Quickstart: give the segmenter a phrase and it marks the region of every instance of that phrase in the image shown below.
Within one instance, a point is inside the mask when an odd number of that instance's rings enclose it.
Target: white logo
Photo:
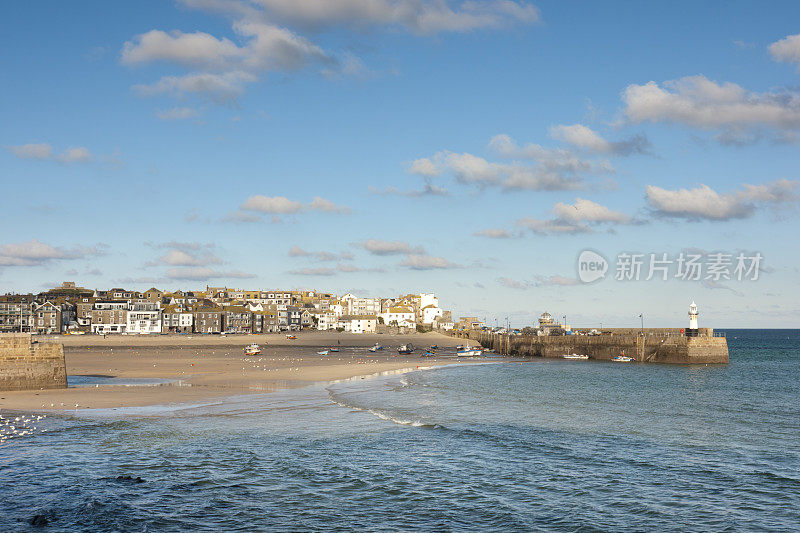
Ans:
[[[585,283],[590,283],[598,280],[604,278],[609,266],[607,260],[601,255],[591,250],[584,250],[579,254],[577,266],[579,279]]]

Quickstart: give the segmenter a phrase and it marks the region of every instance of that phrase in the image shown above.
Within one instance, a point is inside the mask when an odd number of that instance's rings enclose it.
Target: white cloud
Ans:
[[[348,252],[345,252],[338,254],[326,251],[309,251],[295,245],[288,252],[289,257],[306,257],[318,261],[326,261],[349,260],[353,259],[353,255]]]
[[[419,246],[413,246],[406,242],[402,241],[386,241],[370,239],[358,245],[373,255],[388,255],[411,254],[424,254],[423,249]]]
[[[608,222],[627,223],[632,219],[625,214],[613,211],[603,205],[581,198],[577,198],[574,204],[566,204],[562,202],[557,203],[553,208],[554,213],[558,219],[576,222]]]
[[[609,173],[614,172],[614,168],[608,161],[602,160],[597,161],[581,158],[568,149],[558,148],[554,149],[548,148],[532,143],[521,146],[508,135],[500,134],[492,138],[489,144],[489,148],[502,157],[514,159],[527,159],[537,162],[545,171],[567,175],[573,175],[581,173]]]
[[[182,0],[183,5],[223,14],[233,19],[234,38],[218,37],[202,31],[191,32],[151,30],[136,36],[123,44],[121,63],[132,68],[162,61],[190,70],[187,74],[165,76],[152,84],[141,84],[134,87],[141,95],[170,93],[180,97],[189,93],[206,97],[215,103],[232,104],[241,95],[247,83],[256,82],[263,73],[296,71],[314,65],[319,65],[321,73],[329,78],[347,75],[359,76],[368,71],[362,60],[349,52],[331,53],[292,30],[291,25],[306,28],[355,28],[378,27],[391,31],[401,28],[416,34],[433,34],[441,32],[459,32],[534,23],[540,18],[537,8],[527,2],[511,0],[469,0],[457,3],[456,8],[447,0],[240,0]],[[273,22],[280,22],[288,27],[281,27]]]
[[[308,209],[314,211],[318,211],[330,213],[347,214],[351,212],[350,208],[346,206],[339,206],[328,200],[320,197],[314,197],[313,201],[308,205]]]
[[[86,147],[75,147],[73,148],[69,148],[55,158],[62,163],[87,162],[91,160],[91,153]]]
[[[554,275],[549,277],[541,276],[536,276],[535,284],[537,287],[552,286],[575,286],[580,284],[580,280],[573,278],[569,278],[562,276]]]
[[[526,217],[517,221],[517,225],[534,233],[542,235],[553,234],[566,234],[589,233],[593,230],[584,223],[577,223],[555,219],[544,220],[531,217]]]
[[[733,82],[719,84],[700,75],[664,82],[662,86],[653,81],[640,85],[630,84],[623,93],[624,112],[631,122],[671,122],[695,128],[721,131],[717,138],[721,143],[738,144],[754,142],[766,131],[771,131],[780,137],[791,138],[800,126],[800,95],[794,91],[756,93],[748,91]]]
[[[623,224],[634,223],[634,219],[622,213],[617,212],[595,202],[578,197],[573,204],[569,204],[561,202],[555,204],[552,210],[554,217],[550,219],[540,219],[532,217],[526,217],[516,221],[517,225],[534,233],[542,235],[555,234],[569,234],[590,233],[594,232],[596,227],[605,224]]]
[[[646,200],[656,216],[694,220],[702,219],[716,221],[745,218],[752,216],[758,206],[768,204],[772,205],[797,203],[799,199],[797,194],[798,182],[780,180],[760,185],[744,185],[743,189],[734,193],[720,194],[706,185],[691,189],[669,190],[649,184],[646,189]]]
[[[408,170],[428,178],[448,172],[460,183],[475,185],[482,187],[498,187],[505,190],[523,190],[546,191],[573,190],[584,188],[584,174],[602,174],[615,172],[609,161],[585,159],[566,149],[550,149],[531,143],[521,146],[508,135],[500,134],[489,140],[488,149],[511,162],[494,162],[470,153],[457,153],[449,151],[440,151],[432,157],[415,160]]]
[[[529,284],[525,281],[521,281],[506,277],[501,277],[496,280],[499,284],[507,288],[518,290],[523,290],[529,288]]]
[[[256,223],[262,221],[262,217],[260,215],[251,213],[244,212],[240,210],[236,210],[230,213],[229,213],[222,218],[222,222],[230,222],[238,224]]]
[[[168,121],[183,120],[194,118],[199,116],[199,112],[195,109],[188,107],[172,107],[174,108],[163,110],[159,110],[156,114],[160,120]]]
[[[225,38],[219,39],[207,33],[202,32],[186,33],[175,30],[168,33],[160,30],[152,30],[137,36],[131,41],[124,43],[121,58],[121,62],[126,65],[139,65],[159,61],[175,62],[188,66],[218,69],[223,68],[227,62],[241,57],[243,52],[236,44]]]
[[[270,197],[261,195],[256,195],[248,198],[240,207],[241,209],[255,211],[270,214],[291,214],[298,213],[305,210],[306,206],[302,202],[293,201],[281,196]]]
[[[331,276],[335,274],[334,270],[330,268],[326,268],[304,268],[292,270],[288,272],[289,274],[307,276]]]
[[[33,144],[28,144],[16,146],[10,146],[9,148],[16,157],[27,159],[38,159],[43,160],[52,158],[52,147],[46,143]]]
[[[435,177],[441,173],[441,169],[429,158],[420,158],[412,161],[407,170],[411,173],[427,177]]]
[[[418,270],[449,269],[461,267],[460,266],[442,257],[432,256],[425,254],[410,254],[398,265]]]
[[[637,134],[625,140],[613,142],[607,140],[589,127],[579,124],[572,125],[558,125],[550,128],[550,135],[554,138],[560,140],[578,148],[594,152],[621,156],[647,153],[650,144],[645,134]]]
[[[255,275],[236,270],[230,271],[218,271],[208,267],[193,266],[195,267],[186,267],[172,268],[168,269],[166,274],[169,279],[176,280],[202,281],[212,279],[250,279],[255,277]]]
[[[212,251],[215,247],[213,243],[206,244],[195,242],[186,242],[171,241],[157,244],[151,243],[144,243],[153,248],[167,250],[164,254],[144,264],[149,267],[158,266],[185,267],[205,267],[211,265],[223,264],[223,260],[216,256]]]
[[[320,197],[316,197],[308,204],[292,200],[282,196],[277,196],[271,197],[263,195],[255,195],[250,197],[239,207],[240,211],[237,211],[228,215],[228,219],[240,219],[247,218],[243,211],[247,211],[264,214],[280,215],[297,214],[308,211],[313,211],[336,214],[347,214],[351,212],[350,207],[337,205],[331,201]]]
[[[201,95],[218,104],[233,104],[242,93],[243,95],[245,84],[257,81],[257,77],[249,73],[236,71],[219,74],[215,73],[194,73],[181,76],[164,76],[159,81],[149,85],[145,84],[136,85],[132,88],[143,96],[149,96],[166,93],[180,96],[186,93],[191,93]]]
[[[539,10],[529,2],[506,0],[473,0],[458,2],[443,0],[284,0],[256,0],[252,3],[261,7],[268,18],[308,28],[354,27],[359,28],[376,27],[401,28],[413,33],[427,35],[445,32],[459,32],[506,27],[516,24],[531,24],[540,20]],[[184,4],[219,8],[219,3],[206,0],[183,0]],[[244,5],[236,5],[229,8],[239,14],[245,13]]]
[[[430,196],[449,196],[449,192],[444,188],[431,183],[425,183],[422,189],[403,191],[391,186],[383,189],[377,189],[373,187],[369,187],[369,189],[372,194],[385,195],[391,195],[402,196],[412,198],[418,198]]]
[[[800,34],[788,36],[772,44],[768,48],[769,52],[773,58],[777,61],[796,63],[800,67]]]
[[[105,245],[98,245],[90,247],[82,246],[76,246],[68,249],[54,246],[33,239],[29,241],[18,243],[10,243],[0,246],[0,266],[39,266],[57,260],[73,260],[102,255],[105,253]]]
[[[536,166],[528,166],[518,163],[510,164],[491,162],[481,157],[468,153],[455,153],[447,151],[443,151],[436,154],[430,161],[434,163],[441,172],[449,171],[459,183],[477,185],[483,187],[495,186],[508,190],[543,190],[550,191],[576,189],[582,186],[581,179],[576,175],[575,170],[549,163]]]
[[[491,229],[491,228],[476,232],[474,235],[477,236],[490,238],[497,239],[504,239],[513,237],[512,233],[507,230],[503,229]]]
[[[35,143],[8,147],[11,152],[17,157],[25,159],[50,160],[54,160],[63,163],[89,162],[92,158],[91,152],[85,147],[74,147],[68,148],[59,154],[55,154],[50,144],[46,143]]]
[[[155,260],[147,263],[148,266],[162,265],[181,266],[205,266],[215,264],[221,264],[223,261],[212,253],[208,252],[197,253],[177,249],[173,249]]]

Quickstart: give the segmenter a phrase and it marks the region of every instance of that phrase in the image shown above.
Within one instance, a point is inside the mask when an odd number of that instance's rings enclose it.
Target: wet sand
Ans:
[[[68,376],[95,376],[133,380],[137,378],[155,378],[171,382],[154,385],[113,385],[101,384],[64,389],[0,392],[0,408],[27,411],[103,408],[194,403],[222,397],[304,386],[311,383],[336,380],[385,372],[455,363],[454,349],[462,340],[436,333],[402,335],[302,332],[292,341],[283,334],[245,335],[215,335],[101,336],[61,336],[52,339],[63,343]],[[262,355],[244,357],[243,347],[252,343],[261,345]],[[397,347],[411,341],[417,349],[414,355],[397,355]],[[420,357],[425,348],[435,343],[440,349],[437,357]],[[338,347],[341,351],[322,356],[316,353],[331,347]],[[367,350],[377,342],[384,346],[384,351],[373,353]]]

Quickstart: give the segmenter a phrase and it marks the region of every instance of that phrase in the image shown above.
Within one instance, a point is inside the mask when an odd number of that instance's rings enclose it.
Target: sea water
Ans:
[[[32,516],[45,516],[51,530],[132,531],[248,531],[259,530],[330,531],[406,529],[422,530],[677,531],[729,530],[796,531],[800,525],[800,330],[731,330],[727,332],[731,358],[730,365],[689,366],[536,359],[524,362],[465,365],[347,380],[298,389],[215,400],[195,406],[91,410],[48,416],[28,435],[7,440],[0,448],[0,530],[26,530]]]

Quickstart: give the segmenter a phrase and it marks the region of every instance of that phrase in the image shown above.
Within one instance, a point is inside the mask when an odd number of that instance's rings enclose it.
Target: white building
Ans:
[[[161,311],[157,303],[143,302],[139,302],[130,305],[127,316],[127,326],[126,330],[128,334],[140,334],[161,333],[162,328]]]
[[[326,313],[320,313],[316,315],[318,320],[317,323],[317,330],[324,331],[338,328],[338,319],[336,315],[330,311]]]
[[[380,316],[384,319],[384,324],[388,326],[394,326],[416,328],[415,314],[411,308],[400,306],[395,306],[390,308]]]
[[[343,310],[343,314],[348,315],[378,315],[381,311],[381,302],[380,298],[359,298],[351,293],[347,293],[339,299]]]
[[[371,333],[377,331],[377,316],[373,315],[344,315],[338,319],[339,327],[344,327],[345,331],[358,334],[365,333]]]
[[[419,293],[419,302],[420,308],[424,308],[430,306],[439,307],[439,301],[435,294],[431,293]]]
[[[431,305],[422,308],[421,313],[421,322],[424,324],[432,324],[435,320],[443,315],[443,310],[437,306]]]

